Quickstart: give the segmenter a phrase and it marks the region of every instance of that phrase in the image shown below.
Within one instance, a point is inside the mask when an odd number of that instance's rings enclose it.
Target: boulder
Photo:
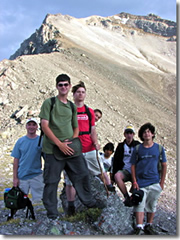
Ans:
[[[107,207],[103,208],[98,220],[92,223],[88,223],[91,225],[97,230],[103,234],[108,235],[125,235],[130,234],[133,230],[133,220],[132,216],[133,212],[133,208],[125,207],[122,201],[118,195],[117,193],[109,192],[109,196],[107,196],[107,193],[104,185],[102,181],[95,177],[90,177],[91,187],[91,189],[95,199],[99,199],[107,203]],[[88,208],[83,205],[79,199],[77,195],[76,196],[75,203],[76,213],[80,212],[87,211]],[[65,213],[66,215],[67,213],[67,209],[68,205],[65,191],[64,189],[60,195],[60,198],[62,202],[62,206]]]

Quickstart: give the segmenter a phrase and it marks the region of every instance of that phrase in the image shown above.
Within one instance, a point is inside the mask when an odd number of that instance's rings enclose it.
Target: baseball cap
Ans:
[[[135,130],[132,124],[127,125],[124,129],[124,132],[133,131],[131,132],[135,133]]]
[[[130,198],[131,202],[133,206],[139,205],[140,202],[142,202],[144,194],[144,191],[140,189],[139,190],[135,189],[134,189],[132,194]]]
[[[27,118],[26,124],[32,121],[36,123],[38,126],[38,122],[36,118],[29,118],[28,120]]]

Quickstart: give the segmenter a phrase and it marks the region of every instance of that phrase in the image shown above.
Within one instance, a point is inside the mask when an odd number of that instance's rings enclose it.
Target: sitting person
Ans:
[[[112,160],[112,155],[114,151],[114,147],[113,143],[110,142],[108,143],[103,147],[103,152],[105,153],[100,153],[101,157],[101,160],[103,163],[105,171],[108,172],[111,170]]]
[[[125,127],[124,132],[124,136],[125,138],[123,142],[119,143],[115,151],[113,161],[113,170],[112,179],[117,185],[120,190],[124,196],[125,200],[123,205],[131,207],[130,199],[125,182],[129,182],[128,181],[132,182],[131,173],[131,165],[130,161],[133,150],[136,145],[141,143],[138,141],[134,140],[135,131],[133,126],[130,124]]]

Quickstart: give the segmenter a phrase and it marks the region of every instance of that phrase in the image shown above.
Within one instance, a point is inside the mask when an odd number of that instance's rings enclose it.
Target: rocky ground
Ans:
[[[26,219],[26,210],[20,209],[14,217],[14,219],[7,222],[7,217],[10,210],[4,207],[3,196],[3,192],[1,192],[0,209],[0,235],[29,235],[33,236],[36,235],[40,236],[49,235],[67,235],[65,236],[73,235],[77,236],[102,235],[109,235],[113,236],[118,235],[133,235],[133,228],[135,221],[133,217],[133,208],[125,207],[122,202],[123,200],[122,195],[116,187],[116,193],[110,193],[109,197],[107,198],[103,183],[97,188],[97,183],[92,187],[96,186],[96,192],[100,188],[104,198],[107,203],[107,207],[102,210],[96,210],[97,212],[92,212],[92,210],[84,209],[80,206],[79,209],[77,199],[75,204],[77,211],[81,208],[81,213],[77,213],[74,217],[67,217],[64,206],[67,204],[63,190],[63,181],[60,182],[58,190],[58,196],[62,196],[58,203],[58,207],[60,214],[60,220],[49,222],[46,216],[46,211],[43,206],[42,202],[37,203],[33,203],[36,219],[37,220]],[[154,225],[159,235],[164,236],[173,236],[177,235],[176,211],[172,206],[168,206],[166,201],[162,193],[154,220]]]
[[[112,32],[108,29],[90,26],[73,25],[65,20],[65,28],[61,30],[62,23],[50,18],[51,24],[56,26],[60,31],[67,33],[67,36],[62,34],[60,38],[62,45],[60,52],[30,55],[19,57],[13,61],[3,60],[0,64],[0,157],[1,164],[0,173],[0,235],[21,235],[42,234],[43,229],[38,228],[45,220],[46,213],[42,204],[34,205],[37,221],[25,221],[23,210],[17,213],[17,221],[6,223],[6,219],[8,210],[4,208],[3,197],[4,188],[12,186],[12,164],[13,160],[10,154],[17,139],[25,134],[25,122],[28,117],[38,117],[41,105],[44,99],[56,95],[55,78],[62,73],[67,73],[72,78],[72,85],[77,84],[80,80],[84,81],[87,88],[86,104],[93,108],[98,108],[102,110],[103,116],[97,127],[98,136],[102,151],[103,146],[109,141],[115,143],[115,149],[118,143],[123,140],[123,130],[127,123],[132,123],[136,130],[135,138],[138,139],[137,133],[140,126],[149,121],[156,126],[156,141],[164,146],[168,161],[168,167],[164,190],[161,195],[155,220],[157,227],[162,235],[176,235],[177,204],[176,199],[177,192],[176,181],[177,173],[176,138],[177,133],[176,126],[176,43],[160,36],[149,34],[136,30],[133,35],[131,30],[120,26],[119,30]],[[102,235],[102,230],[95,229],[85,221],[73,223],[62,220],[60,224],[61,229],[53,229],[51,233],[56,235]],[[45,37],[49,36],[49,25],[47,25]],[[88,29],[88,34],[84,34],[83,28]],[[61,203],[59,201],[59,207],[63,214]],[[69,92],[69,99],[72,100],[72,94]],[[110,197],[109,207],[113,204]],[[76,34],[78,40],[75,41],[74,34]],[[63,186],[59,186],[60,193]],[[103,214],[109,212],[105,209]]]

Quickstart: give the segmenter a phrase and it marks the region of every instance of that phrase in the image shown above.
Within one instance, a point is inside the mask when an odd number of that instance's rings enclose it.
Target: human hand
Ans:
[[[133,189],[135,189],[139,190],[139,186],[137,182],[133,182]]]
[[[18,178],[14,178],[13,181],[13,186],[15,187],[19,186],[19,179]]]
[[[66,155],[70,155],[69,156],[74,154],[74,150],[67,145],[73,143],[67,139],[68,140],[66,140],[63,142],[61,142],[60,146],[58,146],[61,151]]]
[[[95,148],[97,149],[95,150],[100,150],[100,144],[96,143],[95,145],[94,143]]]

